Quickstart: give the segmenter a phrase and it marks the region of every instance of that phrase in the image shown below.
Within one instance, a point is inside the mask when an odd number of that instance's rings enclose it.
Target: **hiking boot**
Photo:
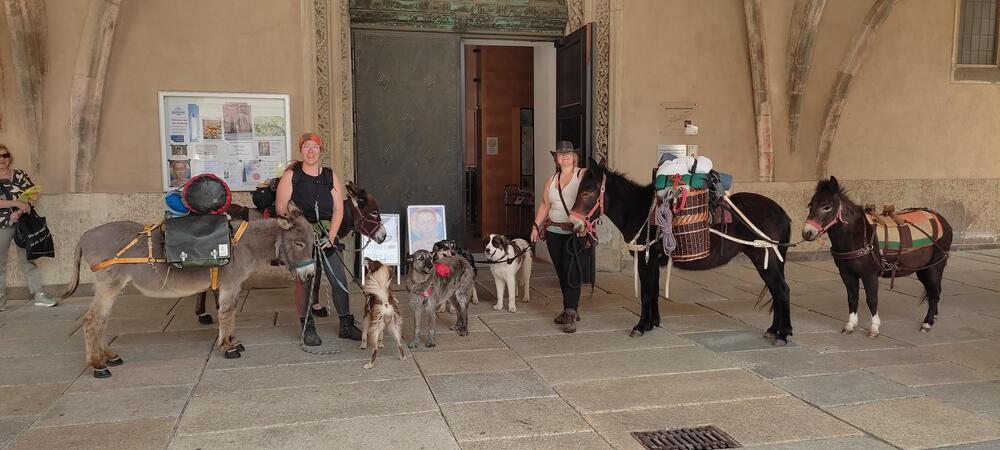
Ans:
[[[338,317],[340,320],[339,337],[342,338],[360,341],[362,337],[362,333],[355,325],[354,316],[350,314]]]
[[[329,312],[327,308],[325,307],[324,307],[317,308],[313,308],[311,312],[313,316],[320,317],[327,317],[329,316]]]
[[[578,321],[578,317],[575,309],[567,308],[564,313],[564,317],[563,332],[566,333],[576,333],[576,322]]]
[[[36,306],[52,307],[58,304],[57,300],[52,298],[43,292],[38,292],[34,294],[35,307]]]
[[[562,325],[565,324],[565,318],[566,312],[564,311],[554,318],[554,323]],[[576,321],[580,321],[581,320],[579,315],[576,315]]]
[[[302,341],[306,346],[318,346],[322,344],[322,339],[318,336],[313,319],[309,317],[307,322],[307,318],[300,318],[300,323],[304,325],[304,329]]]

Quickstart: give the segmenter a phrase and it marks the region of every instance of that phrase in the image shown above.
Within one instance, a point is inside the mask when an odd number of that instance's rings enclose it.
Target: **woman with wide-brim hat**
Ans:
[[[556,172],[547,182],[543,195],[532,226],[531,239],[533,243],[543,236],[558,277],[563,298],[563,311],[553,321],[563,326],[563,332],[572,333],[576,331],[576,323],[579,319],[578,310],[582,284],[590,281],[593,270],[594,248],[582,249],[577,236],[566,226],[570,221],[568,212],[572,209],[585,169],[579,167],[579,151],[570,141],[559,141],[551,152],[556,164]]]

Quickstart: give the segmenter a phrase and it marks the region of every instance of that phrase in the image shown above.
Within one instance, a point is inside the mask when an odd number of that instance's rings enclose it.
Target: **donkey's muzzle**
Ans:
[[[384,225],[380,225],[378,229],[373,236],[373,240],[378,244],[382,244],[386,240],[387,236],[387,232]]]
[[[311,280],[314,275],[315,277],[316,269],[316,263],[315,259],[308,259],[296,263],[293,271],[298,280],[303,282]]]
[[[804,225],[802,232],[802,237],[807,241],[812,241],[818,237],[820,230],[811,224],[808,223]]]

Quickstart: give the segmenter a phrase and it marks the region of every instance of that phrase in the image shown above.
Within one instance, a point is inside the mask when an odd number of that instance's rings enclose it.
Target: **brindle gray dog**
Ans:
[[[220,268],[218,277],[219,293],[219,334],[216,343],[228,359],[239,357],[243,347],[235,337],[236,301],[242,284],[260,264],[278,258],[285,262],[290,271],[301,280],[309,280],[315,274],[312,262],[313,230],[299,209],[290,204],[288,218],[250,220],[246,233],[237,245],[232,246],[230,263]],[[95,281],[93,302],[83,319],[87,359],[97,379],[112,376],[106,366],[116,366],[124,363],[117,353],[111,352],[103,339],[107,320],[110,315],[114,301],[126,284],[130,282],[146,296],[176,299],[208,290],[211,285],[210,268],[174,269],[162,262],[113,264],[94,273]],[[73,277],[63,298],[69,297],[78,287],[81,261],[90,267],[113,257],[135,237],[140,241],[121,256],[136,258],[147,258],[147,245],[144,225],[128,221],[118,221],[97,226],[85,232],[82,236],[76,250]],[[151,248],[162,248],[162,232],[158,228],[151,233]]]
[[[429,320],[426,347],[436,346],[435,337],[436,313],[439,306],[449,301],[456,310],[456,324],[449,328],[462,336],[468,336],[468,308],[472,295],[474,283],[473,269],[466,259],[455,256],[447,256],[435,259],[434,253],[419,249],[407,259],[409,267],[405,284],[411,295],[411,304],[413,308],[415,325],[414,338],[407,344],[411,348],[419,347],[422,316],[427,315]],[[435,267],[435,263],[441,264],[447,267],[447,274],[441,275]]]

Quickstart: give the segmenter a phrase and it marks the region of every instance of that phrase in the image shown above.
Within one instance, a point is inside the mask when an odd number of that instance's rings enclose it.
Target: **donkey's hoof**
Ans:
[[[644,335],[644,332],[640,330],[633,328],[635,329],[632,329],[629,335],[629,336],[633,338],[640,337]]]
[[[111,367],[118,366],[124,364],[124,360],[119,356],[115,358],[107,360],[106,363],[107,366],[113,366]]]
[[[879,334],[878,332],[871,332],[871,331],[867,333],[867,336],[870,338],[876,338],[880,335]]]
[[[783,347],[787,345],[788,343],[786,338],[778,338],[776,337],[771,343],[772,346],[779,347]]]
[[[852,334],[854,331],[854,329],[849,329],[845,328],[840,332],[843,334]]]
[[[932,327],[933,326],[927,323],[923,323],[922,325],[921,323],[920,331],[925,333],[930,331]]]
[[[775,333],[768,331],[764,333],[763,337],[766,339],[768,339],[772,340],[777,339],[777,335]]]
[[[242,352],[246,350],[245,347],[241,344],[237,344],[234,348],[240,352]]]
[[[94,369],[93,374],[94,378],[108,378],[112,376],[112,374],[110,370],[106,368],[101,368],[103,369]]]
[[[237,348],[233,348],[224,352],[224,358],[227,359],[233,359],[240,358],[241,354],[240,352]]]
[[[207,314],[202,314],[198,316],[198,322],[203,325],[208,325],[213,323],[213,317],[210,315],[206,313]]]

